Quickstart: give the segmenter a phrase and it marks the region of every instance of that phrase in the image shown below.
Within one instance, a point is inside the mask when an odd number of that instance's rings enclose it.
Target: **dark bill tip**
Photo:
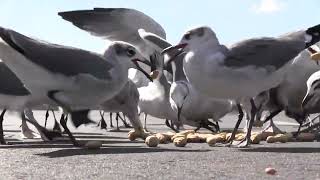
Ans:
[[[142,68],[140,66],[138,62],[142,62],[142,63],[147,61],[148,60],[133,59],[132,61],[135,65],[137,69],[138,70],[144,74],[152,83],[153,81],[153,80],[151,76]]]
[[[182,49],[182,50],[189,44],[185,43],[181,43],[183,44],[177,44],[179,45],[169,47],[165,49],[161,52],[162,55],[166,53],[168,53],[174,50],[177,50]]]

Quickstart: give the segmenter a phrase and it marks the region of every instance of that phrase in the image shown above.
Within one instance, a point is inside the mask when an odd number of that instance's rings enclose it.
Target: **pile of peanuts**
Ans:
[[[145,143],[150,147],[156,147],[160,144],[165,144],[173,142],[174,145],[178,147],[183,147],[187,145],[187,143],[206,143],[210,146],[214,146],[217,143],[226,143],[231,136],[231,133],[225,132],[218,133],[214,134],[210,133],[197,133],[193,130],[186,130],[181,132],[177,133],[170,132],[153,134],[145,138]],[[274,143],[278,142],[283,143],[295,141],[315,141],[315,134],[309,133],[301,133],[294,139],[292,133],[279,134],[275,134],[271,132],[252,132],[251,139],[251,144],[258,144],[262,141],[266,141],[268,143]],[[245,137],[245,133],[240,132],[235,135],[235,141],[242,141]],[[133,140],[129,134],[129,140]]]

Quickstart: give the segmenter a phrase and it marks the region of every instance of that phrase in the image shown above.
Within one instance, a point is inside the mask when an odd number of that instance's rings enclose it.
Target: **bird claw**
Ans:
[[[239,148],[245,148],[249,146],[251,142],[251,140],[247,138],[246,138],[241,141],[240,142],[237,146]]]

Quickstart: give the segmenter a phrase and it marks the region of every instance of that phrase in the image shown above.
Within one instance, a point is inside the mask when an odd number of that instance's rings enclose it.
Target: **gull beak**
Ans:
[[[317,62],[317,64],[319,60],[320,62],[320,52],[318,52],[314,49],[311,47],[309,47],[308,50],[310,54],[311,59]]]
[[[302,102],[302,107],[304,110],[304,108],[308,103],[314,96],[314,94],[310,95],[306,95]]]
[[[141,62],[145,64],[149,63],[149,61],[145,59],[143,60],[137,59],[133,59],[132,61],[135,65],[137,69],[138,70],[142,72],[152,83],[153,81],[153,80],[151,76],[143,69],[141,68],[138,62]]]
[[[160,73],[158,70],[155,70],[150,73],[150,77],[154,80],[157,79]]]
[[[162,55],[167,54],[168,54],[170,58],[165,64],[168,64],[175,60],[176,58],[177,57],[182,54],[184,49],[188,44],[186,43],[182,43],[175,46],[172,46],[165,49],[161,52]]]
[[[175,46],[172,46],[165,49],[161,52],[162,55],[166,53],[169,53],[175,50],[179,50],[179,49],[183,50],[188,44],[186,43],[182,43]]]

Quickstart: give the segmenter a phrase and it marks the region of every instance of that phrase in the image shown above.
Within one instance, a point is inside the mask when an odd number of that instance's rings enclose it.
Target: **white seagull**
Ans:
[[[128,68],[136,68],[140,70],[149,77],[149,75],[139,66],[138,61],[144,62],[147,61],[132,45],[124,42],[113,42],[108,48],[103,55],[98,54],[79,49],[43,42],[29,38],[12,30],[0,28],[0,57],[5,63],[17,76],[23,83],[31,93],[41,97],[48,97],[66,110],[71,113],[71,118],[73,123],[77,128],[79,125],[94,122],[87,117],[90,108],[95,107],[116,95],[125,85],[128,80]],[[75,140],[68,128],[62,122],[62,125],[75,145],[79,145]]]
[[[171,106],[176,113],[179,121],[181,115],[185,117],[188,122],[193,122],[193,126],[203,127],[208,129],[212,131],[215,131],[210,125],[215,127],[218,131],[220,127],[215,124],[208,121],[211,117],[217,123],[223,116],[232,111],[234,102],[227,100],[216,99],[205,96],[194,89],[191,84],[187,81],[186,77],[183,71],[183,59],[185,54],[181,54],[172,62],[173,80],[170,87],[170,102]],[[162,51],[171,45],[170,43],[158,36],[152,33],[148,32],[144,32],[141,37],[158,51]],[[170,59],[170,57],[166,57],[166,59]],[[167,66],[167,63],[164,64]]]
[[[266,120],[271,119],[283,110],[287,116],[296,120],[300,125],[298,131],[299,132],[302,125],[307,118],[308,114],[305,112],[310,110],[306,109],[302,109],[301,103],[307,91],[305,84],[309,77],[316,71],[320,70],[320,66],[310,59],[310,55],[307,51],[303,51],[295,58],[292,64],[286,73],[285,77],[281,83],[276,87],[268,90],[269,96],[268,102],[264,108],[263,105],[261,109],[258,113],[265,110],[271,112],[270,116],[265,119]],[[312,106],[313,112],[320,112],[320,107]],[[279,129],[275,127],[272,121],[271,121],[269,126],[265,127],[268,128],[270,127],[276,130]]]
[[[167,35],[161,25],[157,23],[154,19],[145,14],[144,13],[134,9],[122,8],[95,8],[91,10],[81,10],[61,12],[57,14],[63,18],[63,19],[70,22],[77,27],[88,32],[93,35],[111,41],[122,41],[127,42],[131,44],[137,48],[144,56],[147,59],[154,54],[154,48],[149,45],[140,37],[139,33],[139,29],[143,29],[148,32],[151,32],[165,39]],[[134,69],[129,69],[129,77],[137,86],[139,88],[147,85],[149,81],[141,72]],[[140,66],[147,72],[150,73],[150,67],[143,65]]]
[[[0,144],[6,144],[3,135],[3,122],[5,113],[7,110],[16,111],[23,115],[25,115],[29,118],[23,118],[21,127],[22,137],[25,138],[33,138],[40,135],[43,140],[51,140],[55,137],[62,136],[59,133],[51,132],[44,128],[39,125],[37,121],[36,121],[30,108],[40,105],[48,103],[54,103],[47,98],[45,99],[40,99],[29,92],[15,74],[2,62],[0,62],[0,82],[3,86],[0,86],[0,108],[3,110],[0,116]],[[34,124],[39,134],[32,131],[27,125],[26,121],[28,121],[33,124]]]
[[[209,96],[214,98],[229,99],[233,99],[237,102],[237,106],[239,111],[239,119],[231,136],[230,141],[234,139],[235,133],[239,126],[243,116],[242,109],[239,102],[243,102],[246,108],[251,106],[251,114],[246,137],[241,143],[239,147],[248,146],[250,142],[251,131],[255,113],[256,107],[252,98],[262,92],[278,85],[281,81],[286,70],[287,64],[302,51],[320,40],[320,25],[303,30],[291,33],[275,38],[258,38],[245,40],[235,44],[229,48],[221,45],[214,31],[208,27],[201,27],[190,30],[185,34],[178,45],[167,49],[163,52],[168,52],[174,49],[182,49],[187,52],[184,61],[184,70],[188,80],[196,90]]]

